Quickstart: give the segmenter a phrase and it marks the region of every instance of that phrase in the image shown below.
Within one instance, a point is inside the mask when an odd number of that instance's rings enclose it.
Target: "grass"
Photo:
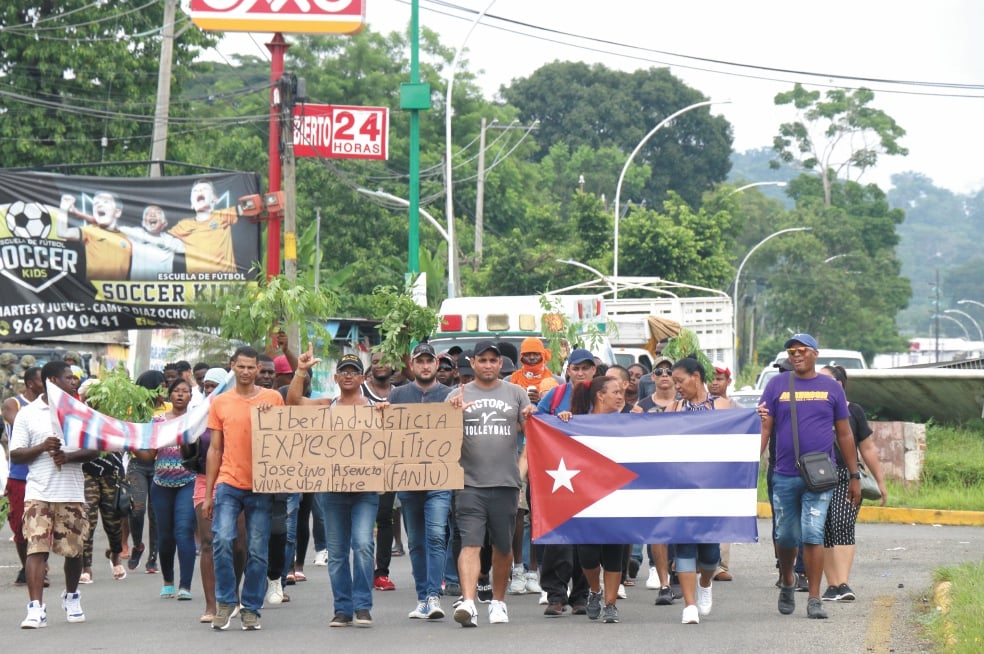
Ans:
[[[984,560],[974,563],[968,563],[957,566],[940,568],[935,571],[934,580],[938,585],[949,581],[948,599],[941,602],[946,608],[935,610],[928,619],[928,632],[937,645],[935,651],[951,654],[975,654],[984,650],[984,621],[982,617],[981,597],[984,592]]]
[[[927,424],[927,436],[926,453],[921,482],[906,484],[891,479],[886,482],[888,494],[887,507],[951,510],[984,511],[984,420],[978,420],[963,426],[957,427]],[[760,469],[758,495],[759,501],[767,502],[764,465]]]

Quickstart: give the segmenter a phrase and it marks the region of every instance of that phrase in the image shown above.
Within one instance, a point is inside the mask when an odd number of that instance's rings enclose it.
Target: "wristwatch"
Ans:
[[[858,481],[861,477],[860,472],[856,472],[854,473],[850,473],[849,477],[852,479],[858,479]]]

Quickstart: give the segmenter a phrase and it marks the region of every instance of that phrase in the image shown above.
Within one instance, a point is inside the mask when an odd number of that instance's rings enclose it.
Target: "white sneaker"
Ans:
[[[61,594],[63,608],[66,612],[68,623],[80,623],[85,622],[85,616],[81,606],[79,592],[69,593],[66,591]]]
[[[418,601],[416,608],[408,614],[408,618],[413,619],[426,619],[429,617],[428,612],[428,605],[426,601]]]
[[[701,616],[707,616],[710,614],[712,606],[712,589],[711,585],[706,588],[702,587],[698,581],[697,588],[697,596],[696,600],[700,615]]]
[[[46,606],[37,601],[31,601],[27,606],[27,615],[20,625],[21,629],[35,629],[47,627],[46,612]]]
[[[284,598],[284,595],[280,578],[275,579],[268,579],[267,591],[266,591],[264,603],[271,605],[278,605],[282,603]]]
[[[617,592],[617,597],[620,599],[627,599],[627,595],[624,584],[619,584]]]
[[[526,587],[525,570],[522,564],[513,566],[511,574],[511,578],[507,588],[507,593],[513,595],[517,595],[526,593]]]
[[[526,593],[541,593],[542,589],[539,583],[539,576],[537,571],[529,571],[524,574]]]
[[[493,599],[489,606],[489,620],[490,624],[497,624],[508,623],[509,621],[507,609],[505,602],[496,600]]]
[[[454,612],[454,620],[463,627],[478,627],[477,611],[473,600],[463,600],[456,608]]]
[[[327,566],[328,557],[328,553],[327,549],[316,552],[313,563],[314,565],[323,567]]]
[[[543,591],[541,588],[540,596],[538,601],[538,605],[548,605],[548,595],[547,591]]]
[[[441,606],[439,598],[436,596],[430,596],[427,601],[427,619],[441,619],[445,617],[445,614]]]
[[[656,567],[649,567],[649,575],[645,584],[645,588],[653,590],[659,590],[661,587],[661,585],[658,573]]]
[[[690,605],[683,608],[682,619],[682,624],[699,624],[700,620],[698,607],[695,605]]]

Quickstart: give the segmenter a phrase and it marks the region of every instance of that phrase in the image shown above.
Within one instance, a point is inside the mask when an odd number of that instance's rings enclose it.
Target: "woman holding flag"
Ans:
[[[589,586],[586,612],[590,620],[597,620],[600,616],[605,623],[619,623],[619,617],[616,605],[622,573],[622,562],[625,544],[579,544],[577,548],[578,557]],[[624,404],[624,393],[621,380],[603,375],[594,378],[589,382],[575,384],[571,400],[571,410],[559,412],[556,417],[565,422],[570,421],[573,415],[618,413]],[[601,571],[604,567],[604,607],[602,607]]]
[[[701,616],[709,616],[712,605],[712,581],[720,560],[720,545],[716,543],[676,544],[676,571],[680,584],[685,606],[682,616],[682,624],[699,624]],[[672,378],[679,397],[667,410],[692,412],[732,408],[728,399],[710,395],[706,386],[706,372],[702,364],[691,354],[675,363],[672,368]],[[700,569],[700,583],[697,587],[697,572],[698,562]]]

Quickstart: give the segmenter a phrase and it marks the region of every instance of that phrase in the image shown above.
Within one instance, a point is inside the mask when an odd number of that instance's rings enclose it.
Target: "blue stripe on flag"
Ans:
[[[652,544],[682,542],[678,536],[682,533],[699,533],[703,535],[700,542],[717,543],[750,542],[749,534],[757,534],[757,518],[753,516],[734,517],[675,517],[671,519],[646,518],[571,518],[559,528],[536,540],[538,544],[636,543]]]
[[[623,463],[624,467],[638,474],[638,478],[622,488],[629,490],[644,489],[719,489],[756,487],[759,463],[739,462],[703,462],[640,463]]]

